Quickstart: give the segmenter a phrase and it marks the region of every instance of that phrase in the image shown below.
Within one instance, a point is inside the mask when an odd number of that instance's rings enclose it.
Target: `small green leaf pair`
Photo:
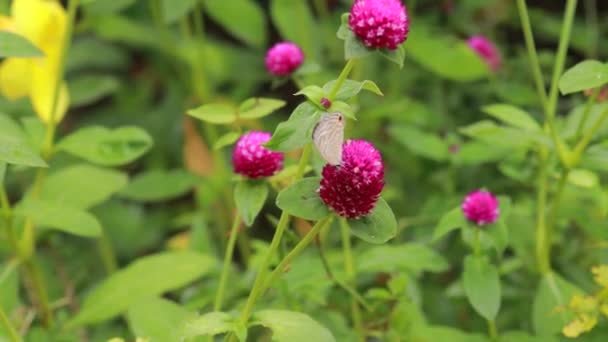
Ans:
[[[319,187],[320,181],[320,177],[312,177],[302,179],[280,192],[277,198],[277,206],[291,215],[308,220],[320,220],[330,214],[330,210],[322,201],[317,191]],[[381,244],[386,242],[395,236],[397,232],[397,223],[394,215],[388,204],[381,197],[373,211],[367,216],[357,219],[350,219],[347,221],[353,235],[358,237],[367,242],[377,244]]]
[[[218,103],[206,104],[188,111],[187,114],[208,123],[225,125],[233,123],[238,119],[259,119],[272,113],[285,105],[285,101],[266,98],[251,98],[242,102],[238,108],[230,104],[222,103]]]

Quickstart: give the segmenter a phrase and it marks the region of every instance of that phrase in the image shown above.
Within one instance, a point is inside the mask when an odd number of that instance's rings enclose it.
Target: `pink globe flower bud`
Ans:
[[[409,22],[407,12],[405,6],[398,0],[356,0],[352,7],[349,17],[349,25],[352,32],[368,47],[394,50],[402,43],[406,40],[409,29]]]
[[[492,71],[496,72],[500,67],[502,63],[501,57],[499,52],[495,45],[491,41],[486,38],[482,36],[474,36],[469,38],[467,42],[470,48],[474,50],[486,63]]]
[[[304,58],[304,54],[300,48],[295,44],[291,42],[281,42],[276,44],[268,50],[265,58],[265,62],[268,72],[275,76],[285,76],[290,74],[298,68],[303,62]]]
[[[319,191],[322,201],[340,216],[352,219],[367,215],[374,209],[384,185],[384,167],[380,153],[371,143],[363,140],[349,140],[344,143],[341,164],[336,166],[328,164],[323,168]]]
[[[468,194],[461,205],[462,210],[467,220],[471,221],[480,226],[494,223],[500,215],[499,207],[499,203],[496,197],[489,192],[481,190],[477,190]]]
[[[270,133],[258,131],[251,131],[240,138],[237,142],[233,151],[232,157],[234,172],[250,178],[258,178],[271,176],[283,168],[284,155],[280,152],[275,152],[267,149],[261,145],[268,141],[271,137]]]

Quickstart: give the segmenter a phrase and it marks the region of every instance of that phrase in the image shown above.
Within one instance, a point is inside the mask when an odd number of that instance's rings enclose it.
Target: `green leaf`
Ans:
[[[464,261],[463,284],[466,295],[469,301],[477,313],[478,313],[487,320],[494,320],[498,312],[500,306],[501,298],[500,280],[496,267],[489,262],[486,256],[478,256],[468,255]]]
[[[121,197],[136,201],[149,202],[163,201],[175,198],[183,195],[190,191],[198,182],[198,178],[182,169],[171,170],[172,171],[158,170],[148,171],[139,175],[129,183],[127,187],[123,188],[119,193]]]
[[[51,228],[75,235],[86,237],[98,237],[101,233],[101,227],[97,219],[89,213],[81,209],[68,207],[60,203],[53,201],[33,199],[28,198],[17,205],[15,209],[15,214],[22,217],[26,217],[32,220],[36,226],[43,228]]]
[[[241,103],[239,110],[239,118],[246,119],[256,119],[264,117],[285,106],[286,102],[281,100],[274,99],[268,98],[250,98]]]
[[[187,114],[208,123],[217,124],[229,124],[235,121],[237,117],[235,109],[232,105],[226,104],[219,104],[207,104],[187,111]]]
[[[3,162],[0,162],[0,186],[3,186],[5,176],[7,168],[7,164]]]
[[[307,86],[302,89],[293,95],[303,95],[316,106],[320,108],[320,109],[324,109],[320,102],[322,98],[326,97],[326,91],[321,87],[314,85],[310,85],[312,86]]]
[[[399,245],[390,245],[374,246],[362,252],[357,258],[357,269],[361,272],[368,272],[372,273],[383,272],[398,272],[409,271],[418,273],[423,271],[436,272],[442,272],[448,269],[449,265],[443,257],[432,249],[422,244],[416,243],[408,243]]]
[[[109,41],[122,43],[136,47],[160,49],[162,46],[161,40],[165,39],[172,39],[166,32],[157,30],[151,23],[148,23],[123,16],[113,15],[105,15],[91,18],[92,31],[102,38]],[[115,3],[111,1],[97,1],[100,3]]]
[[[512,153],[511,148],[503,146],[497,146],[482,142],[476,141],[471,141],[460,145],[459,151],[453,156],[453,160],[456,165],[477,165],[490,162],[504,160],[506,156]]]
[[[361,82],[348,79],[344,81],[333,100],[345,101],[359,94],[362,90],[366,90],[380,96],[384,95],[377,85],[373,81],[367,80],[361,81]],[[323,91],[328,94],[333,88],[337,80],[333,80],[323,85]]]
[[[311,103],[304,102],[295,109],[288,120],[279,124],[276,129],[272,137],[264,146],[272,150],[286,152],[300,148],[311,142],[312,132],[320,114],[320,113]]]
[[[8,31],[0,31],[0,57],[39,57],[43,56],[42,50],[40,50],[26,38],[22,36],[12,32]]]
[[[183,287],[198,278],[210,272],[215,265],[215,261],[210,257],[191,251],[169,252],[151,255],[139,258],[128,266],[112,274],[88,294],[84,301],[80,311],[66,324],[68,328],[74,328],[81,325],[104,321],[120,314],[127,310],[132,305],[143,299],[162,294],[168,291]]]
[[[162,19],[165,24],[171,24],[176,22],[180,19],[185,16],[194,9],[197,3],[197,0],[161,0],[162,12]]]
[[[41,190],[40,197],[45,200],[77,209],[88,209],[103,202],[126,185],[128,180],[127,176],[120,172],[114,170],[101,168],[85,164],[81,164],[61,169],[51,174],[44,182]]]
[[[584,292],[574,285],[564,279],[557,274],[548,271],[542,278],[536,293],[533,304],[532,321],[536,335],[552,335],[558,333],[572,318],[572,313],[564,311],[560,312],[556,312],[557,308],[566,305],[574,294],[582,295]]]
[[[329,215],[329,209],[322,201],[317,191],[320,185],[320,177],[311,177],[302,179],[294,183],[280,192],[277,197],[276,202],[277,206],[291,215],[309,220],[319,220]]]
[[[302,313],[282,310],[263,310],[254,313],[252,316],[252,321],[250,325],[261,325],[268,328],[273,332],[272,337],[272,341],[281,342],[308,342],[312,341],[319,342],[333,342],[335,340],[330,331],[307,315]]]
[[[378,50],[382,56],[389,60],[390,61],[398,65],[400,69],[403,68],[405,57],[405,51],[404,44],[400,44],[396,50],[390,50],[386,49]]]
[[[575,92],[581,91],[598,87],[608,83],[608,65],[595,60],[587,60],[577,64],[566,71],[561,77],[559,81],[559,88],[562,94],[566,95]]]
[[[465,226],[468,224],[464,216],[460,207],[456,207],[444,215],[439,222],[437,226],[434,230],[432,240],[436,241],[445,235],[454,230]]]
[[[550,138],[545,135],[542,131],[535,132],[511,127],[495,125],[495,122],[488,120],[483,120],[459,129],[461,133],[477,140],[485,142],[496,147],[500,147],[513,149],[520,148],[528,148],[535,144],[542,144],[548,147],[553,147],[552,142]]]
[[[44,161],[30,145],[27,137],[20,126],[14,122],[11,118],[4,114],[0,113],[0,160],[9,164],[23,165],[37,167],[47,167],[47,165]]]
[[[346,117],[351,119],[356,120],[355,111],[354,113],[354,108],[345,102],[341,101],[334,101],[331,106],[327,111],[330,112],[338,112],[342,114]]]
[[[436,325],[437,326],[430,325],[422,327],[415,327],[417,329],[413,337],[412,341],[422,341],[429,342],[433,341],[442,342],[488,342],[487,337],[479,334],[470,334],[455,328]]]
[[[137,0],[116,0],[110,1],[98,0],[96,1],[90,1],[89,3],[83,4],[83,8],[87,14],[96,15],[100,16],[105,15],[116,13],[129,7],[134,4]]]
[[[498,254],[501,255],[504,251],[508,245],[509,241],[509,231],[507,225],[507,219],[509,216],[511,208],[511,199],[506,196],[498,196],[499,207],[500,213],[498,221],[494,224],[488,226],[484,228],[484,231],[488,236],[491,240]]]
[[[229,132],[224,135],[218,138],[213,145],[213,150],[218,150],[224,147],[231,145],[237,141],[240,138],[241,134],[237,132]]]
[[[541,129],[539,124],[526,112],[519,108],[508,104],[495,104],[493,105],[485,106],[483,109],[484,112],[493,117],[494,117],[503,122],[514,127],[526,130],[538,131]]]
[[[182,337],[180,333],[180,329],[185,321],[195,318],[196,314],[187,310],[175,303],[166,299],[160,298],[147,298],[131,305],[128,310],[127,315],[127,319],[132,332],[137,336],[144,336],[152,341],[180,341]]]
[[[74,79],[70,79],[68,83],[70,96],[70,106],[76,107],[86,105],[95,102],[116,92],[120,86],[120,82],[116,77],[105,75],[84,75]]]
[[[413,126],[405,125],[396,125],[394,126],[390,126],[388,131],[391,136],[397,141],[417,155],[437,161],[442,161],[448,158],[448,144],[435,134],[431,134],[423,131]]]
[[[344,56],[345,60],[357,59],[365,57],[373,53],[374,50],[367,48],[350,30],[344,42]]]
[[[396,219],[390,207],[384,199],[380,198],[376,206],[370,214],[361,218],[348,220],[348,223],[351,229],[352,234],[367,242],[375,244],[381,244],[386,242],[396,236],[397,230],[397,224]]]
[[[282,38],[296,43],[303,51],[307,59],[314,60],[318,58],[320,46],[319,39],[318,28],[307,1],[305,0],[270,0],[270,12],[273,24],[278,30]]]
[[[224,312],[210,312],[191,320],[185,322],[180,329],[180,336],[181,340],[199,336],[213,336],[219,334],[230,332],[236,330],[234,329],[235,323],[233,317]],[[244,338],[239,340],[244,341]]]
[[[203,3],[207,11],[207,14],[229,32],[242,41],[254,47],[261,48],[266,44],[266,20],[263,9],[254,0],[231,0],[229,1],[204,1]]]
[[[489,75],[489,68],[477,54],[464,42],[455,38],[437,34],[432,34],[428,28],[418,24],[416,30],[412,30],[408,36],[408,40],[405,46],[410,58],[414,59],[418,63],[438,76],[455,81],[472,81],[484,78]]]
[[[234,193],[234,198],[235,204],[243,221],[247,226],[251,226],[262,208],[267,198],[269,190],[267,185],[264,181],[241,180],[236,185]]]
[[[112,130],[99,126],[92,126],[79,129],[65,138],[58,144],[57,148],[78,157],[93,163],[105,166],[116,166],[125,164],[135,160],[148,151],[152,145],[152,139],[145,131],[140,128],[132,126],[123,127]]]

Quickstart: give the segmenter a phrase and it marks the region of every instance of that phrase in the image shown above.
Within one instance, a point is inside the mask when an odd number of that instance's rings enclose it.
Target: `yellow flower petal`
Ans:
[[[579,315],[576,319],[572,321],[562,329],[562,333],[567,337],[571,338],[575,338],[584,333],[589,331],[593,329],[593,328],[597,323],[597,318],[593,316],[585,315]]]
[[[32,78],[32,70],[33,62],[31,59],[13,58],[9,58],[0,64],[0,92],[8,98],[13,100],[28,95],[30,91],[30,85]]]
[[[569,306],[573,311],[580,312],[588,312],[595,311],[597,307],[598,303],[596,298],[592,296],[574,295],[573,296],[570,301]]]
[[[42,63],[39,65],[35,66],[32,79],[32,84],[30,96],[33,107],[40,119],[44,122],[48,123],[51,119],[51,115],[56,86],[57,74],[55,66],[47,63]],[[59,123],[65,115],[69,105],[69,95],[66,83],[62,82],[56,107],[55,115],[52,116],[55,123]]]
[[[61,5],[56,1],[44,0],[13,0],[11,7],[11,13],[18,32],[25,36],[46,53],[45,48],[60,47],[65,33],[67,18],[65,11]]]

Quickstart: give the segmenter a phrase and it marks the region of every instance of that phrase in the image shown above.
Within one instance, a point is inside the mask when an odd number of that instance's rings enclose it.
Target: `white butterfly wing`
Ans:
[[[344,119],[341,113],[330,113],[322,115],[313,132],[313,141],[321,156],[329,163],[333,165],[337,165],[341,163],[342,157],[342,147],[344,139]]]

